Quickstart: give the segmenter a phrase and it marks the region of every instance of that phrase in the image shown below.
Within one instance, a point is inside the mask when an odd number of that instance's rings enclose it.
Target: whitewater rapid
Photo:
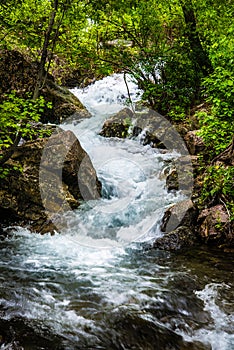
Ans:
[[[220,350],[234,350],[233,270],[231,258],[199,248],[178,254],[159,251],[150,249],[152,241],[161,236],[160,222],[166,207],[184,199],[184,195],[180,193],[168,193],[165,184],[165,169],[173,158],[179,157],[177,152],[162,152],[149,146],[143,146],[139,139],[102,138],[99,133],[105,120],[111,115],[122,109],[129,97],[122,74],[114,74],[84,89],[72,89],[73,92],[86,106],[94,117],[78,122],[71,120],[61,126],[66,130],[72,130],[90,156],[103,187],[103,196],[100,200],[83,203],[80,209],[66,214],[68,226],[64,231],[53,235],[47,234],[42,236],[20,227],[8,228],[6,237],[0,237],[0,316],[14,330],[16,320],[32,330],[25,349],[107,349],[165,350],[165,346],[158,345],[165,335],[169,349],[179,349],[178,341],[188,341],[194,344],[194,349],[200,349],[197,341],[202,342],[205,349]],[[129,87],[133,104],[140,98],[141,92],[133,82],[129,81]],[[8,349],[15,344],[2,344],[0,349]],[[46,339],[41,346],[41,338]]]

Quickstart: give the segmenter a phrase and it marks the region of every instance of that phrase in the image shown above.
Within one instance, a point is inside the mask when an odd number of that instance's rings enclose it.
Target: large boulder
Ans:
[[[155,240],[152,246],[155,249],[170,251],[178,251],[183,249],[187,249],[198,244],[198,239],[195,228],[197,216],[198,216],[198,210],[193,203],[192,200],[188,199],[178,203],[171,206],[165,211],[161,224],[160,228],[164,235],[160,237]]]
[[[195,225],[198,214],[198,211],[191,200],[185,200],[176,204],[175,204],[168,208],[164,214],[161,225],[161,231],[165,233],[164,235],[156,240],[153,245],[154,248],[164,250],[175,251],[190,247],[197,243],[197,236],[195,232]]]
[[[0,50],[0,102],[1,102],[4,94],[8,94],[14,89],[20,97],[25,97],[28,92],[33,93],[36,84],[38,72],[38,64],[31,62],[29,58],[27,59],[20,53],[16,51]],[[42,122],[60,123],[67,118],[75,114],[76,119],[83,119],[91,116],[85,107],[81,103],[68,89],[58,86],[54,81],[53,77],[48,74],[41,92],[47,102],[52,102],[52,109],[46,108],[44,115],[42,118]],[[8,79],[10,75],[11,79]]]
[[[202,239],[206,242],[212,244],[218,244],[223,243],[229,240],[228,236],[233,235],[230,232],[230,227],[229,216],[227,210],[223,204],[219,204],[212,207],[202,210],[198,218],[198,231]]]
[[[42,233],[51,232],[58,229],[53,218],[60,215],[65,211],[77,208],[82,200],[97,199],[100,195],[101,189],[101,185],[97,178],[96,174],[89,157],[83,149],[75,135],[70,131],[63,131],[58,129],[50,138],[44,138],[26,142],[16,150],[11,159],[6,164],[11,170],[8,176],[2,179],[0,185],[0,213],[3,222],[8,225],[13,222],[17,222],[22,225],[29,225],[31,229]]]
[[[46,101],[52,102],[52,109],[47,109],[44,117],[44,121],[42,118],[42,122],[48,122],[46,121],[57,123],[61,123],[69,117],[77,121],[86,118],[90,118],[91,114],[87,110],[82,104],[77,97],[73,94],[67,89],[58,85],[51,79],[47,79],[46,83],[42,91],[42,95],[43,95]]]

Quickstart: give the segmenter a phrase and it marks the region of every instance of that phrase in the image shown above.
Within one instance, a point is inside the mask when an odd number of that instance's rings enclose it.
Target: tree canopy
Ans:
[[[153,108],[163,114],[173,122],[188,122],[187,117],[198,104],[205,103],[207,109],[196,112],[199,122],[200,133],[206,144],[210,161],[227,147],[231,141],[234,131],[233,115],[234,105],[234,60],[234,2],[230,0],[225,1],[215,0],[124,0],[119,1],[93,0],[2,0],[0,6],[0,48],[17,50],[39,62],[38,83],[35,89],[34,100],[40,95],[40,89],[48,72],[53,74],[58,81],[62,81],[71,72],[78,71],[84,76],[91,73],[95,76],[101,76],[117,71],[129,72],[143,91],[143,98]],[[14,144],[14,137],[10,137],[0,149],[9,148],[10,143]],[[6,131],[8,127],[1,116],[1,127]],[[12,114],[12,123],[16,123]],[[215,174],[210,177],[215,181]]]

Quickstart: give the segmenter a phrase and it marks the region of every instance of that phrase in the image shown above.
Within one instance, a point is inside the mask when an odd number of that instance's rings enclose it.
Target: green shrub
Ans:
[[[39,122],[40,118],[44,111],[45,105],[47,108],[51,108],[51,103],[46,103],[43,97],[40,97],[36,100],[32,100],[30,97],[26,99],[18,96],[14,90],[10,94],[5,96],[5,100],[0,104],[0,170],[0,177],[4,177],[10,172],[9,167],[4,164],[10,157],[12,153],[7,154],[8,150],[10,150],[17,146],[21,138],[32,139],[34,135],[41,137],[50,132],[46,130],[35,130],[31,123],[34,122]]]
[[[204,79],[204,87],[206,100],[211,106],[210,112],[202,112],[196,113],[200,122],[201,130],[200,134],[202,137],[210,153],[211,158],[218,154],[228,146],[231,141],[234,130],[234,98],[233,100],[234,92],[234,73],[229,68],[228,70],[221,67],[217,67],[213,74]]]
[[[222,165],[214,165],[208,167],[205,174],[203,181],[203,186],[201,195],[201,199],[202,203],[210,204],[211,203],[217,203],[223,201],[229,210],[231,220],[234,220],[234,181],[233,183],[234,175],[234,167],[230,166],[229,167]]]
[[[0,150],[6,149],[12,145],[17,134],[20,133],[23,139],[25,137],[31,139],[35,133],[34,129],[32,127],[31,122],[39,122],[40,118],[44,111],[45,106],[50,108],[51,104],[46,102],[42,96],[35,100],[29,99],[31,98],[25,99],[17,96],[15,91],[12,91],[9,95],[5,96],[5,100],[0,104],[0,116],[1,114],[0,123]]]

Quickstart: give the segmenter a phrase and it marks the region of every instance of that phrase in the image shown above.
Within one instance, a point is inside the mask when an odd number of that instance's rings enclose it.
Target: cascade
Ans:
[[[105,119],[122,108],[128,97],[127,91],[122,74],[114,74],[84,89],[72,90],[92,113],[93,117],[78,123],[69,121],[61,127],[74,131],[91,158],[103,187],[103,195],[101,199],[82,204],[80,209],[67,214],[68,227],[62,233],[42,236],[32,233],[21,227],[8,228],[8,235],[0,240],[0,335],[6,328],[21,336],[25,349],[146,349],[195,349],[230,350],[234,349],[233,269],[231,260],[207,249],[195,248],[181,254],[145,249],[145,242],[149,245],[157,237],[162,235],[159,228],[161,218],[166,207],[183,199],[182,193],[168,193],[165,187],[165,179],[161,175],[166,163],[178,156],[177,152],[162,152],[149,146],[143,146],[138,139],[103,138],[98,134]],[[132,101],[137,102],[141,93],[133,82],[129,82]],[[11,349],[9,340],[1,344],[0,349]]]

